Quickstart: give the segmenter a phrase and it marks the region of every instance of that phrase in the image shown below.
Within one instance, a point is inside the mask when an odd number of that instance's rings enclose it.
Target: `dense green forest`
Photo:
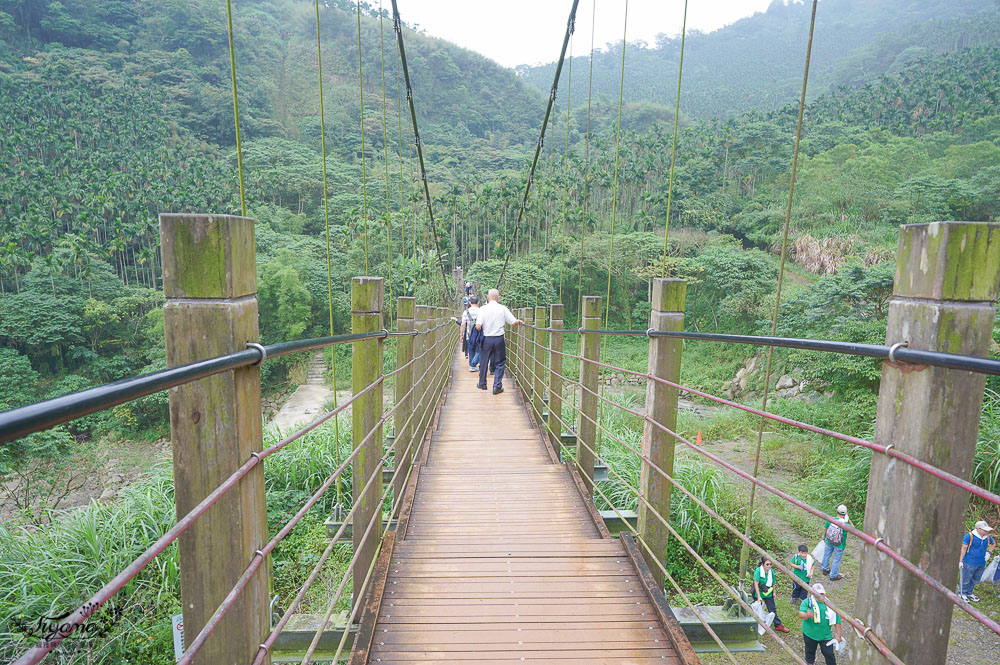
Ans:
[[[871,82],[883,73],[895,73],[918,58],[957,51],[972,45],[990,45],[1000,40],[1000,4],[982,0],[823,0],[819,1],[810,70],[810,97]],[[752,110],[767,111],[782,107],[799,94],[812,3],[798,0],[773,0],[768,9],[707,34],[693,29],[685,39],[682,106],[684,114],[701,119],[728,117]],[[654,44],[628,43],[625,56],[629,73],[624,84],[624,100],[674,108],[681,42],[680,35],[660,34]],[[599,49],[593,60],[593,96],[618,99],[621,44],[594,45]],[[586,104],[591,56],[578,54],[572,61],[572,107]],[[517,67],[517,72],[527,81],[544,92],[550,88],[555,64]],[[575,34],[575,54],[589,52],[589,35]],[[599,5],[597,20],[622,9]],[[590,7],[582,5],[579,11],[589,15]],[[682,8],[678,5],[678,26]]]
[[[593,104],[585,97],[588,58],[576,56],[570,105],[562,81],[521,225],[516,224],[554,66],[508,70],[475,53],[404,27],[413,91],[437,228],[429,227],[390,15],[363,1],[359,55],[356,4],[333,0],[320,4],[329,214],[325,217],[315,4],[307,0],[233,0],[247,214],[255,219],[261,338],[266,343],[328,333],[331,305],[336,333],[349,327],[349,279],[366,271],[389,278],[387,295],[439,299],[445,290],[436,266],[463,267],[471,279],[493,284],[506,263],[503,298],[511,305],[565,302],[567,327],[577,321],[581,294],[610,294],[608,328],[646,328],[650,279],[663,273],[689,280],[686,328],[734,333],[769,333],[787,198],[808,13],[806,3],[775,1],[768,10],[710,34],[689,34],[672,189],[673,102],[679,39],[664,37],[651,47],[628,44],[620,140],[617,97],[620,44],[595,55]],[[216,0],[0,0],[0,411],[164,367],[161,271],[157,219],[159,212],[239,212],[240,205],[225,4]],[[791,222],[791,243],[778,334],[883,343],[899,224],[949,219],[995,221],[1000,217],[1000,14],[996,3],[968,0],[821,0]],[[160,471],[116,503],[95,505],[47,526],[47,493],[8,526],[1,525],[0,581],[13,580],[29,562],[53,580],[57,569],[74,583],[41,589],[41,600],[0,584],[0,617],[42,611],[83,598],[102,578],[91,552],[61,562],[60,548],[66,541],[95,543],[107,569],[137,554],[128,528],[162,532],[172,519],[172,481]],[[778,351],[778,371],[801,374],[815,387],[807,400],[775,399],[769,407],[788,416],[870,437],[881,366],[874,360]],[[158,393],[0,448],[0,480],[50,470],[106,439],[153,440],[167,434],[167,396]],[[167,613],[177,608],[176,550],[169,550],[130,591],[141,611],[127,630],[150,637],[109,647],[98,662],[171,662]],[[272,526],[327,473],[337,446],[349,446],[348,427],[339,442],[328,432],[266,467]],[[802,491],[820,506],[838,496],[860,511],[869,461],[862,450],[824,451],[822,476]],[[755,349],[689,344],[685,349],[682,380],[693,387],[725,392]],[[686,531],[730,578],[738,543],[689,503],[675,507]],[[976,463],[976,482],[1000,488],[1000,394],[989,392]],[[712,501],[728,518],[740,522],[744,503],[720,473],[693,463],[677,473],[714,493]],[[319,509],[277,556],[307,559],[326,546]],[[720,438],[748,437],[756,422],[736,417],[702,423],[685,414],[680,427]],[[681,551],[670,551],[667,565],[702,601],[717,601]],[[293,380],[295,360],[279,359],[262,366],[264,390],[283,391]],[[607,352],[611,363],[643,371],[645,346],[614,341]],[[275,592],[286,595],[302,573],[302,560],[279,569]],[[757,406],[763,377],[758,372],[735,398]],[[625,474],[639,474],[634,457],[609,446],[607,453]],[[634,445],[641,441],[641,422],[608,422]],[[761,532],[761,541],[779,547],[776,534]],[[93,529],[106,522],[124,525],[118,531]],[[614,395],[628,406],[641,397]]]

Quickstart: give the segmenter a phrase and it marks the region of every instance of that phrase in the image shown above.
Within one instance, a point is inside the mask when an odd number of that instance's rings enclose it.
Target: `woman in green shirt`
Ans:
[[[801,602],[798,615],[802,620],[802,630],[805,647],[805,662],[810,665],[815,665],[817,646],[824,657],[826,665],[836,665],[835,647],[830,643],[834,641],[833,633],[836,633],[836,643],[842,642],[842,630],[840,617],[826,606],[825,590],[822,584],[815,584],[812,589],[819,595],[819,599],[812,597],[807,598]]]
[[[777,614],[777,610],[774,598],[774,576],[771,562],[765,558],[761,557],[760,566],[754,571],[753,583],[756,597],[764,603],[770,613],[774,613],[774,629],[780,632],[788,633],[789,629],[783,625]]]

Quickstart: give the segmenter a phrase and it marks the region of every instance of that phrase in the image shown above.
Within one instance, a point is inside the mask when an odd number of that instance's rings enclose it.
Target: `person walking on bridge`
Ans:
[[[476,329],[482,332],[483,338],[481,345],[480,359],[480,373],[477,387],[482,390],[487,390],[487,368],[491,365],[495,365],[493,395],[503,393],[502,381],[505,367],[506,355],[504,333],[505,324],[517,325],[523,322],[515,317],[507,307],[499,303],[499,291],[495,288],[488,291],[487,298],[487,304],[480,308],[476,321]]]
[[[477,371],[478,367],[482,337],[481,332],[476,329],[476,322],[480,310],[478,298],[473,296],[468,299],[470,304],[468,308],[463,313],[461,324],[461,332],[463,341],[463,345],[467,348],[467,356],[469,360],[470,367],[470,371]]]

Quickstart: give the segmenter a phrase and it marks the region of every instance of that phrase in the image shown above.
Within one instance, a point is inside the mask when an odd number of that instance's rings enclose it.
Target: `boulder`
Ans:
[[[792,388],[795,384],[794,378],[787,374],[783,374],[778,380],[776,387],[780,394],[780,390]]]

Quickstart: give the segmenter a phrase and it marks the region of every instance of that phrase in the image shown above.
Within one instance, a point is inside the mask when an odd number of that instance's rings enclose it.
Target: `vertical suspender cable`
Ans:
[[[332,275],[330,225],[328,195],[327,163],[322,64],[322,58],[320,32],[319,0],[315,1],[317,51],[318,63],[318,79],[321,131],[321,143],[323,178],[323,194],[326,238],[326,251],[328,283],[329,335],[334,336],[334,314],[332,294]],[[336,358],[337,347],[331,347],[331,364],[333,391],[333,406],[337,408]],[[334,419],[334,441],[336,461],[339,467],[340,458],[339,414]],[[337,507],[342,506],[342,484],[339,475],[336,482]]]
[[[592,87],[594,52],[594,39],[596,23],[596,0],[593,0],[592,11],[592,25],[588,82],[587,113],[585,143],[585,156],[580,237],[579,277],[578,288],[578,312],[582,326],[582,303],[583,293],[582,284],[584,253],[584,243],[586,230],[588,206],[589,168],[590,127],[592,100]]]
[[[661,277],[666,277],[666,266],[669,228],[672,203],[672,190],[674,179],[678,130],[679,110],[686,32],[686,23],[688,4],[688,0],[685,0],[682,24],[681,45],[678,73],[672,148],[671,155],[671,164],[669,174],[667,208],[665,224],[663,252],[663,263],[661,271]]]
[[[406,58],[405,47],[403,41],[402,26],[396,0],[392,0],[394,24],[404,77],[406,92],[410,113],[421,176],[429,219],[429,223],[437,252],[437,262],[441,273],[445,297],[449,295],[448,279],[445,271],[441,254],[426,173],[424,160],[420,141],[409,73]]]
[[[574,0],[571,8],[561,49],[541,128],[540,134],[529,171],[525,190],[522,199],[510,244],[507,249],[502,269],[496,285],[497,290],[500,287],[509,261],[511,250],[517,240],[529,195],[534,178],[534,174],[544,142],[545,133],[553,105],[556,98],[559,81],[571,34],[575,29],[575,19],[579,0]]]
[[[790,179],[789,192],[787,202],[775,299],[772,315],[771,337],[775,336],[780,302],[784,270],[787,254],[787,248],[791,214],[794,192],[808,78],[817,6],[818,0],[813,0],[803,78],[797,122]],[[761,411],[766,411],[773,357],[773,347],[769,347],[766,369]],[[755,479],[758,475],[764,420],[763,416],[758,427],[753,475]],[[749,537],[749,533],[755,497],[756,484],[751,484],[751,490],[744,533],[744,537]],[[748,552],[748,547],[744,542],[740,558],[740,581],[741,585],[746,572]]]
[[[625,56],[627,29],[628,0],[625,1],[621,66],[620,85],[618,111],[618,119],[616,131],[616,139],[612,199],[612,213],[610,227],[610,241],[608,255],[607,288],[605,302],[605,309],[602,327],[607,328],[609,323],[614,240],[614,235],[617,207],[618,174],[619,168],[621,125],[625,68]],[[602,419],[605,404],[601,402],[598,413],[598,424]],[[606,361],[608,344],[602,344],[602,361]],[[604,381],[601,381],[600,391],[603,397],[604,389]],[[602,432],[598,430],[598,443],[602,437]]]
[[[367,202],[366,166],[365,151],[365,127],[364,104],[363,77],[361,28],[361,7],[360,0],[357,1],[357,22],[359,79],[361,131],[361,154],[362,176],[363,211],[364,246],[365,258],[365,275],[369,274],[368,227]]]
[[[391,228],[389,213],[389,193],[390,185],[389,181],[388,150],[387,107],[385,80],[385,71],[384,38],[382,1],[379,1],[380,54],[383,103],[382,105],[384,161],[385,173],[385,222],[387,238],[387,256],[389,305],[388,310],[391,314],[395,309],[395,303],[393,298],[392,273]]]
[[[232,15],[231,0],[226,0],[227,20],[233,99],[238,172],[241,215],[246,217],[247,213],[245,198],[244,171],[241,138],[239,107],[237,89],[237,83]]]
[[[612,213],[610,229],[610,239],[608,259],[607,291],[605,305],[605,312],[602,327],[607,328],[609,316],[613,257],[614,235],[617,207],[617,197],[618,179],[623,93],[625,70],[625,56],[627,29],[628,0],[625,1],[624,22],[621,64],[620,86],[618,110],[618,120],[616,132],[616,141],[612,199]]]
[[[563,276],[565,260],[567,208],[568,204],[568,183],[570,148],[570,116],[572,100],[571,95],[573,48],[573,37],[571,33],[569,52],[569,58],[567,88],[566,117],[566,146],[564,158],[564,184],[562,234],[560,253],[560,275],[558,299],[559,303],[563,303]]]
[[[395,69],[396,73],[397,103],[398,152],[399,160],[399,184],[400,206],[401,239],[403,263],[403,287],[400,292],[405,295],[406,289],[406,274],[407,270],[406,255],[406,236],[405,232],[406,224],[406,218],[404,200],[404,184],[402,146],[402,130],[400,72],[398,43],[396,49],[397,57]]]

